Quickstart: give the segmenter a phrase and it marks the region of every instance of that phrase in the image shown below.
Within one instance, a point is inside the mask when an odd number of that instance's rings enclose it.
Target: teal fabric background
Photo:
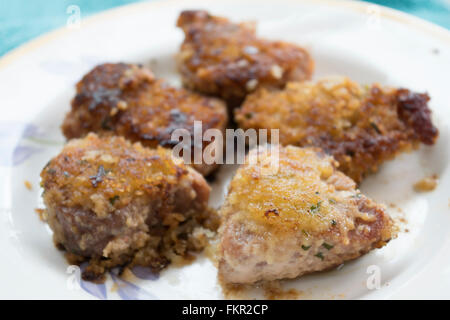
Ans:
[[[51,30],[62,26],[66,23],[68,16],[66,12],[67,7],[71,5],[78,5],[81,9],[81,18],[85,17],[110,8],[144,0],[36,0],[0,0],[0,56],[1,56],[23,43],[42,34]],[[394,8],[420,17],[450,29],[450,0],[375,0],[371,1],[367,1]]]

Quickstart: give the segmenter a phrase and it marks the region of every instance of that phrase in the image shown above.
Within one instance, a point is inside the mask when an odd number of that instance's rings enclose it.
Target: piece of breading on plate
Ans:
[[[183,11],[178,18],[177,25],[185,32],[185,38],[178,55],[178,66],[185,87],[203,93],[220,97],[226,100],[231,107],[238,105],[248,93],[259,87],[282,88],[287,81],[302,81],[310,78],[314,67],[313,61],[306,50],[294,44],[281,41],[272,41],[263,39],[256,36],[255,24],[246,22],[240,23],[233,23],[225,18],[211,15],[205,11]]]
[[[358,84],[345,77],[334,77],[313,82],[289,82],[284,90],[273,90],[261,89],[248,96],[242,106],[235,113],[235,120],[242,129],[279,129],[279,137],[281,145],[317,146],[333,156],[339,163],[339,169],[359,183],[368,173],[376,171],[381,163],[392,158],[400,152],[417,148],[421,142],[429,146],[436,142],[438,131],[431,121],[431,112],[428,106],[429,95],[421,93],[416,93],[406,89],[383,87],[377,84],[365,87]]]
[[[269,150],[252,149],[249,155],[258,158],[256,163],[247,163],[239,168],[231,182],[228,195],[219,213],[221,217],[219,256],[219,277],[224,283],[250,284],[255,282],[297,277],[312,272],[325,270],[339,265],[348,260],[356,258],[374,249],[384,246],[395,234],[393,222],[386,212],[384,208],[360,193],[355,187],[354,181],[336,169],[337,163],[332,157],[315,148],[281,147],[274,146]],[[273,170],[274,159],[278,159],[278,169]]]
[[[98,280],[110,268],[128,265],[138,265],[150,267],[155,271],[164,267],[175,257],[183,257],[194,251],[200,251],[206,244],[206,239],[200,239],[198,231],[214,224],[214,217],[208,208],[210,188],[202,176],[189,166],[184,165],[181,159],[172,157],[170,150],[160,147],[156,149],[145,148],[139,143],[132,144],[121,137],[99,137],[91,132],[84,139],[72,139],[55,158],[50,160],[41,173],[44,203],[49,225],[53,231],[55,244],[66,251],[70,263],[88,261],[89,265],[82,276],[88,280]]]
[[[202,96],[185,90],[172,87],[162,80],[157,80],[149,69],[139,65],[119,63],[106,63],[98,66],[85,75],[77,85],[77,92],[72,101],[71,111],[67,114],[62,127],[63,134],[69,139],[82,137],[91,132],[95,132],[100,135],[120,135],[134,142],[138,141],[149,147],[155,147],[159,145],[171,148],[179,142],[172,141],[171,136],[175,129],[185,129],[190,133],[193,141],[194,129],[194,121],[202,121],[202,135],[205,130],[212,128],[224,131],[227,124],[227,112],[224,102],[214,98]],[[217,164],[207,164],[202,162],[193,166],[205,176],[217,168]],[[204,149],[209,143],[205,142],[200,147]]]

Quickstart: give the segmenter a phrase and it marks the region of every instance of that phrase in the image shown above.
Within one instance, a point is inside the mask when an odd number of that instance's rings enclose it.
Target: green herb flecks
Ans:
[[[310,208],[310,212],[313,213],[319,212],[322,201],[318,201],[316,205],[312,205]]]
[[[113,206],[114,206],[114,205],[117,200],[119,200],[120,197],[117,195],[114,196],[109,199],[110,204]]]
[[[323,256],[322,252],[317,252],[319,253],[315,254],[315,257],[319,258],[323,261],[324,260],[324,256]]]
[[[329,244],[325,242],[321,245],[328,250],[330,250],[335,246],[330,244]]]

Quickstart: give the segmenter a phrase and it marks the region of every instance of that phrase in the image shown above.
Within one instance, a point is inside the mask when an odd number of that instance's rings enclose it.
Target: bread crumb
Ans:
[[[38,214],[41,221],[46,222],[48,217],[47,218],[47,214],[45,210],[46,209],[37,208],[36,207],[35,212]]]
[[[140,280],[135,276],[128,266],[123,269],[121,275],[120,273],[120,277],[124,280],[133,283],[135,283]]]
[[[30,181],[26,180],[24,182],[25,187],[29,190],[32,190],[32,185]]]
[[[118,291],[119,287],[117,284],[118,283],[113,283],[112,288],[111,286],[110,292],[113,293]]]
[[[247,46],[243,48],[244,53],[245,53],[249,55],[257,54],[259,53],[259,49],[253,46]]]
[[[112,108],[110,112],[110,116],[115,116],[118,112],[118,108]]]
[[[272,76],[276,79],[281,79],[281,78],[283,75],[283,69],[278,65],[273,65],[271,68],[270,72]]]
[[[434,174],[434,175],[427,177],[424,178],[414,184],[414,190],[417,192],[428,192],[434,190],[436,187],[438,182],[437,175]]]
[[[252,91],[256,88],[258,84],[258,80],[254,79],[249,80],[246,84],[246,87],[247,91]]]
[[[117,104],[117,108],[123,111],[124,109],[125,111],[128,107],[128,105],[126,101],[121,100],[121,102],[120,100]]]
[[[249,64],[247,60],[243,59],[242,59],[240,60],[235,64],[238,66],[238,67],[243,68],[248,66]]]

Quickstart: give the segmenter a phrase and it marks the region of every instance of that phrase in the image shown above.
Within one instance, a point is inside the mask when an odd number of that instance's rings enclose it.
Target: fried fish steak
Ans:
[[[315,148],[301,148],[290,146],[276,148],[269,150],[251,150],[250,155],[258,155],[257,163],[248,162],[239,168],[231,183],[226,201],[219,213],[223,221],[220,228],[219,269],[219,277],[224,283],[250,284],[255,282],[297,277],[312,272],[325,270],[341,264],[345,261],[356,258],[374,249],[384,246],[395,234],[394,224],[384,208],[360,193],[355,187],[355,182],[336,169],[337,163],[332,157]],[[278,157],[279,162],[278,170],[274,171],[269,167],[274,158]]]
[[[227,113],[225,104],[218,99],[206,97],[181,89],[171,87],[162,80],[155,79],[151,71],[144,67],[136,65],[123,63],[113,64],[108,63],[97,66],[82,78],[76,87],[77,94],[72,101],[71,111],[67,114],[62,127],[63,134],[69,139],[82,137],[91,132],[95,132],[100,135],[121,135],[134,142],[140,141],[144,146],[153,147],[160,145],[166,147],[172,147],[179,142],[171,140],[172,133],[177,129],[187,129],[193,138],[194,130],[194,121],[202,121],[202,131],[213,128],[224,132],[227,124]],[[205,176],[215,169],[218,165],[201,163],[193,166]],[[204,142],[202,148],[206,147],[208,143]]]
[[[358,183],[370,172],[375,172],[381,163],[392,158],[400,152],[417,148],[421,142],[427,145],[434,144],[438,136],[438,131],[431,121],[431,112],[428,106],[429,96],[425,94],[412,92],[407,89],[386,88],[376,84],[366,87],[360,85],[344,77],[337,77],[311,82],[289,82],[284,90],[273,90],[261,89],[248,96],[240,109],[235,112],[235,120],[242,129],[279,129],[279,137],[281,145],[314,146],[322,148],[325,152],[332,155],[339,163],[339,169]]]
[[[101,278],[105,271],[115,266],[134,265],[148,266],[155,270],[163,268],[176,256],[183,257],[194,251],[200,251],[206,243],[206,239],[202,239],[201,231],[206,227],[213,227],[213,218],[207,205],[210,189],[203,177],[192,168],[183,164],[182,159],[172,158],[170,150],[160,147],[153,149],[144,148],[140,143],[131,144],[122,137],[107,137],[101,138],[91,132],[84,139],[72,139],[60,153],[49,162],[41,173],[41,185],[44,190],[43,196],[49,225],[54,233],[54,241],[57,246],[65,250],[70,261],[80,262],[89,261],[89,265],[83,275],[86,280],[95,280]]]
[[[177,25],[185,32],[185,39],[177,56],[178,66],[185,87],[203,93],[220,97],[226,100],[231,107],[240,104],[246,95],[258,87],[282,88],[287,81],[302,81],[310,78],[314,68],[314,63],[307,51],[299,46],[286,42],[261,39],[256,36],[255,24],[246,22],[242,23],[232,23],[228,19],[211,15],[205,11],[183,11],[178,18]]]

